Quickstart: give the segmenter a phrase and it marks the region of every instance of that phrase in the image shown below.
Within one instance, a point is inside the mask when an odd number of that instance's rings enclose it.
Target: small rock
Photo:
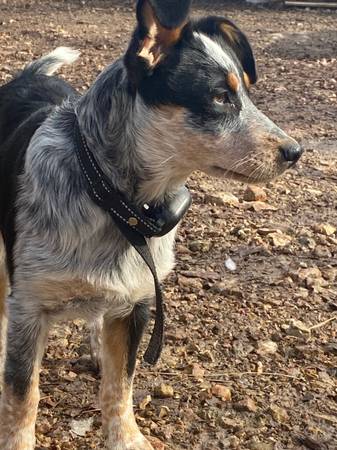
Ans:
[[[257,411],[257,407],[255,401],[248,397],[236,403],[234,406],[236,410],[241,411],[255,412]]]
[[[145,410],[147,406],[151,403],[152,399],[150,395],[148,395],[139,403],[139,407],[141,410]]]
[[[154,390],[154,394],[156,398],[172,398],[174,395],[174,391],[173,387],[167,384],[162,383],[162,384],[155,386]]]
[[[324,224],[321,224],[316,227],[315,226],[315,231],[316,231],[327,236],[329,236],[333,235],[337,231],[336,227],[332,226],[333,225],[326,223],[322,223]]]
[[[218,193],[209,194],[205,194],[204,199],[205,203],[207,203],[214,204],[218,206],[233,205],[235,206],[239,204],[239,199],[234,195],[230,193],[222,192],[216,192]]]
[[[231,271],[235,271],[237,267],[235,262],[231,259],[233,258],[228,257],[225,261],[225,266],[227,269]]]
[[[168,407],[166,406],[161,406],[159,414],[159,418],[161,419],[165,417],[169,414],[170,411]]]
[[[300,281],[305,284],[306,287],[309,288],[315,292],[320,292],[322,287],[327,286],[328,282],[322,278],[322,272],[317,267],[314,267],[310,268],[299,269],[297,274],[299,281]]]
[[[281,248],[287,246],[291,241],[292,240],[290,236],[283,234],[285,233],[279,232],[269,233],[268,238],[270,239],[271,243],[274,247]]]
[[[256,364],[256,371],[258,374],[262,374],[264,369],[263,366],[262,362],[260,361],[259,360]]]
[[[209,251],[210,249],[210,242],[198,241],[192,241],[189,245],[189,249],[193,252],[202,252],[204,253]]]
[[[243,297],[243,293],[238,284],[236,280],[228,280],[224,282],[218,282],[213,285],[211,289],[213,292],[224,296],[231,295],[236,297],[241,298]]]
[[[264,202],[258,201],[254,201],[256,202],[251,202],[247,203],[248,207],[243,208],[245,209],[252,210],[256,212],[265,211],[276,211],[277,209],[277,208]]]
[[[270,411],[274,420],[279,423],[284,423],[288,421],[289,419],[289,417],[287,411],[283,408],[280,407],[276,405],[271,405],[270,407]]]
[[[322,277],[322,273],[319,268],[315,267],[310,267],[312,268],[307,268],[299,269],[297,273],[298,279],[301,281],[305,281],[309,278],[320,278]]]
[[[259,341],[258,346],[257,353],[261,355],[274,354],[277,352],[278,348],[278,347],[277,343],[270,340]]]
[[[213,385],[211,389],[212,394],[217,397],[224,401],[231,401],[231,390],[227,387],[220,385]]]
[[[78,436],[85,437],[86,433],[90,431],[91,431],[93,424],[93,417],[92,417],[88,419],[78,420],[72,420],[70,423],[71,431]]]
[[[289,325],[284,327],[286,332],[288,335],[303,338],[308,338],[310,334],[310,328],[303,322],[299,320],[293,319],[292,318]]]
[[[191,278],[180,275],[178,275],[178,285],[183,287],[193,289],[198,290],[202,289],[203,284],[202,283],[199,279],[195,278]]]
[[[77,378],[77,374],[75,372],[69,371],[65,376],[66,379],[69,380],[73,380]]]
[[[267,200],[267,196],[264,190],[261,188],[257,186],[248,186],[245,192],[244,191],[243,199],[248,202],[257,201],[265,202]]]
[[[195,379],[202,380],[204,376],[205,373],[205,369],[198,364],[197,363],[193,363],[191,367],[191,373]]]
[[[231,429],[235,431],[242,429],[244,427],[244,423],[242,420],[235,418],[237,419],[232,419],[228,417],[221,417],[220,420],[220,425],[221,425],[225,428]]]

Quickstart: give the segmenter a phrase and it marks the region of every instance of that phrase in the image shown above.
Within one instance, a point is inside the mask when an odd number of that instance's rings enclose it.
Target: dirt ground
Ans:
[[[262,450],[337,450],[337,299],[337,167],[337,11],[290,9],[265,9],[229,4],[224,1],[195,1],[195,14],[221,14],[235,20],[251,39],[256,53],[260,79],[252,94],[260,108],[305,145],[306,153],[296,168],[263,188],[266,198],[261,201],[248,201],[246,186],[212,179],[196,173],[189,182],[194,203],[178,234],[177,268],[166,283],[167,343],[159,364],[154,369],[139,360],[135,386],[135,408],[138,422],[145,434],[158,438],[157,448],[180,449],[211,450],[217,449]],[[82,51],[80,62],[62,72],[62,76],[84,91],[101,69],[124,51],[134,24],[132,2],[119,0],[65,1],[0,0],[0,83],[6,82],[14,71],[33,58],[60,45],[72,46]],[[101,423],[98,399],[99,377],[90,365],[87,328],[81,321],[59,325],[51,333],[41,372],[41,401],[37,429],[37,449],[102,449]],[[172,386],[174,393],[167,399],[155,398],[154,387],[162,383]]]

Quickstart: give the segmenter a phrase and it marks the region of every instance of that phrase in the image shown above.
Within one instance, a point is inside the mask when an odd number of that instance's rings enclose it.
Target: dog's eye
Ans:
[[[214,98],[214,102],[219,105],[224,105],[222,104],[230,103],[230,99],[227,91],[225,91],[220,94],[216,95]]]

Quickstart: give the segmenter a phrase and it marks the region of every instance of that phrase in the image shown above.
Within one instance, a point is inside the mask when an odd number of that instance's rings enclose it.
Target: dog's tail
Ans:
[[[37,60],[32,62],[26,66],[24,70],[25,74],[34,75],[41,75],[41,74],[49,76],[53,75],[62,65],[66,64],[70,64],[77,60],[81,52],[75,50],[68,47],[58,47],[53,51]]]

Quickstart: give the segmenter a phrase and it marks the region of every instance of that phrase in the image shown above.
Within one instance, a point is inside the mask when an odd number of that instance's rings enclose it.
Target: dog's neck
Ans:
[[[139,96],[133,98],[128,90],[126,73],[121,59],[105,70],[78,103],[76,110],[81,131],[101,167],[116,188],[122,190],[133,200],[140,203],[148,202],[159,203],[175,191],[185,182],[189,172],[188,168],[182,167],[181,162],[178,158],[182,142],[177,129],[182,113],[176,109],[171,107],[156,109],[146,106]]]

